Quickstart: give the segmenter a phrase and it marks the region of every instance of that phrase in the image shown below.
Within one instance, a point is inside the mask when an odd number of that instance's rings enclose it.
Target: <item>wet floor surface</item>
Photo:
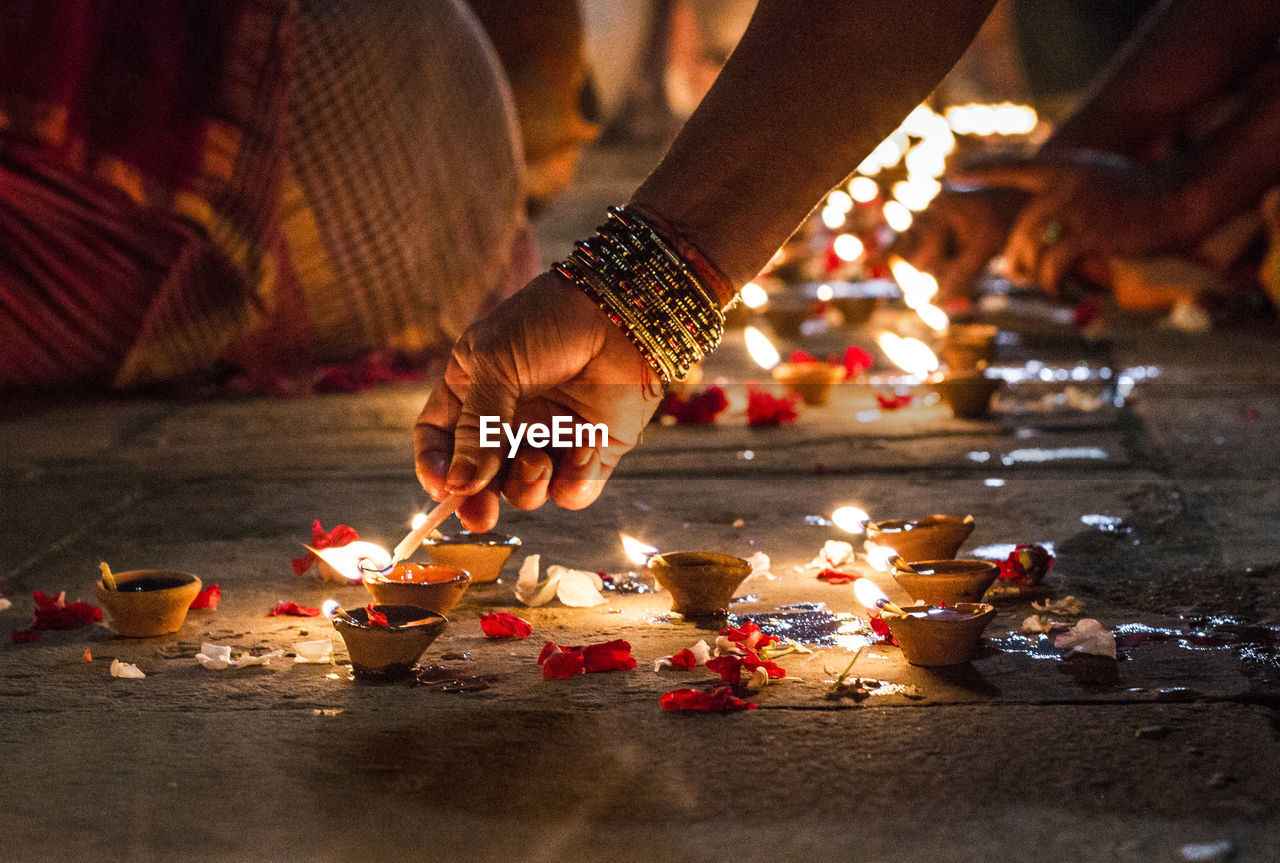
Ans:
[[[849,387],[787,429],[748,429],[735,404],[714,428],[652,427],[596,505],[583,512],[504,512],[503,527],[525,542],[498,584],[473,586],[413,678],[377,684],[352,680],[343,645],[322,619],[266,616],[277,602],[364,604],[364,589],[295,577],[288,566],[316,517],[390,546],[426,498],[414,487],[408,430],[424,395],[412,386],[289,402],[73,401],[2,418],[0,582],[12,602],[0,628],[25,629],[36,588],[88,600],[98,564],[189,570],[224,589],[218,611],[194,611],[177,635],[124,641],[100,625],[0,646],[0,745],[9,782],[0,796],[15,859],[395,859],[430,849],[443,859],[640,859],[660,852],[681,859],[1013,859],[1178,860],[1183,844],[1229,840],[1239,861],[1279,860],[1280,546],[1273,526],[1280,490],[1274,431],[1280,418],[1280,335],[1266,331],[1183,337],[1150,326],[1090,343],[1032,316],[1008,317],[998,365],[1009,384],[991,420],[958,421],[934,403],[880,411],[871,388]],[[879,518],[972,513],[978,526],[963,550],[996,560],[1023,541],[1050,545],[1057,559],[1047,582],[1054,596],[1075,595],[1117,638],[1118,660],[1066,655],[1049,637],[1020,632],[1031,601],[1005,599],[969,665],[918,669],[871,633],[850,585],[824,583],[802,568],[830,538],[862,543],[828,521],[841,505],[857,505]],[[657,707],[663,691],[719,683],[706,669],[653,671],[654,662],[718,631],[671,615],[667,593],[610,591],[597,609],[519,608],[511,591],[521,554],[594,572],[627,573],[619,530],[660,548],[769,554],[774,575],[749,578],[729,614],[811,649],[778,658],[789,679],[748,697],[761,709],[730,715],[667,715]],[[536,661],[544,641],[581,645],[616,638],[631,641],[637,669],[543,682]],[[259,653],[332,634],[339,663],[206,671],[193,660],[205,640]],[[527,641],[488,641],[477,622],[488,611],[518,612],[535,626]],[[709,378],[755,378],[735,332],[708,370]],[[814,354],[868,339],[865,332],[814,337]],[[138,664],[146,680],[111,679],[111,658]],[[896,601],[907,597],[889,577],[857,564]],[[831,698],[831,683],[845,671],[862,686]]]

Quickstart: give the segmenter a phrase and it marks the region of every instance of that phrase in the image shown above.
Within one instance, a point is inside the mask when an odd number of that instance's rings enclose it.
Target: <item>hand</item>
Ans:
[[[539,276],[464,333],[453,348],[443,381],[431,394],[415,425],[416,470],[423,487],[437,500],[455,492],[469,496],[458,512],[464,526],[473,531],[491,530],[498,520],[499,493],[519,509],[534,509],[549,499],[566,509],[580,509],[595,501],[620,458],[635,445],[662,395],[660,380],[630,341],[583,292],[560,276],[550,273]],[[500,448],[480,447],[480,416],[499,416],[504,423],[550,423],[555,415],[573,417],[573,423],[604,423],[610,431],[605,446],[553,450],[522,447],[513,460],[507,457],[509,444],[504,436]]]
[[[1027,162],[976,168],[965,172],[958,180],[1020,189],[1033,195],[1014,223],[1004,255],[1007,276],[1019,281],[1034,282],[1056,294],[1064,276],[1085,259],[1142,255],[1176,246],[1190,235],[1176,187],[1157,170],[1111,154],[1079,150],[1064,159],[1052,162]]]
[[[969,298],[973,292],[973,282],[1003,249],[1011,227],[1026,198],[1025,193],[1001,188],[961,188],[949,185],[918,215],[909,230],[900,236],[891,249],[891,253],[900,255],[917,268],[931,273],[939,281],[939,293],[942,298]]]

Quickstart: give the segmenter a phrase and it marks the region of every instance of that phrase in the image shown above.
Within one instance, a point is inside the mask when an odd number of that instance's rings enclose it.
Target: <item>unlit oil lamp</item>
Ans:
[[[914,521],[888,520],[869,522],[866,526],[866,533],[869,544],[892,549],[907,562],[948,560],[954,558],[961,545],[973,531],[975,523],[972,514],[963,517],[941,514],[934,514]]]
[[[373,605],[347,612],[334,599],[324,602],[323,613],[330,619],[346,645],[354,674],[358,677],[380,679],[399,677],[411,672],[420,656],[445,628],[448,619],[433,611],[410,605]]]
[[[95,597],[110,619],[110,625],[119,635],[130,637],[150,637],[177,632],[184,623],[191,603],[200,591],[203,584],[197,576],[187,573],[163,570],[135,570],[113,573],[104,562],[101,566],[101,578],[95,585]]]
[[[925,605],[899,607],[891,603],[881,589],[867,578],[859,578],[854,585],[855,595],[862,604],[881,615],[901,649],[908,663],[924,667],[957,665],[969,661],[979,642],[981,633],[995,616],[995,607],[985,603],[962,603],[955,606],[940,607]]]
[[[731,555],[713,552],[689,551],[685,552],[666,552],[654,554],[649,558],[648,565],[658,584],[672,595],[672,611],[687,617],[706,617],[726,614],[733,594],[751,572],[751,566],[747,561]]]
[[[828,403],[832,387],[845,379],[847,370],[841,365],[815,359],[808,361],[779,363],[772,370],[772,377],[783,385],[788,392],[800,395],[805,404],[813,406],[822,406]]]
[[[489,583],[497,580],[504,565],[515,549],[522,544],[519,538],[495,532],[475,533],[464,530],[430,536],[422,542],[433,562],[465,570],[471,574],[472,583]]]
[[[998,329],[995,325],[979,324],[953,324],[947,329],[942,348],[942,359],[949,369],[957,373],[981,368],[993,361],[995,357]]]

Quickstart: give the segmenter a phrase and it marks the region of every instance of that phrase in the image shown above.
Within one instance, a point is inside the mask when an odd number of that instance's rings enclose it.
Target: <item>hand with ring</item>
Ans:
[[[1187,218],[1176,186],[1155,167],[1140,165],[1117,156],[1089,151],[1079,151],[1051,162],[1028,160],[1023,162],[975,168],[963,172],[955,181],[1020,189],[1032,196],[1014,223],[1004,253],[1006,274],[1015,281],[1038,284],[1056,295],[1065,276],[1082,261],[1101,258],[1139,256],[1178,246],[1189,234]]]

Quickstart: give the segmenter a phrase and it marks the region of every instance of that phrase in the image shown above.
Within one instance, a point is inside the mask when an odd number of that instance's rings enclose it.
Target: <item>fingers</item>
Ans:
[[[502,488],[502,496],[512,505],[519,509],[528,510],[536,509],[546,501],[554,466],[551,458],[544,450],[532,450],[525,448],[520,451],[509,467]]]
[[[417,420],[414,429],[416,474],[423,488],[437,501],[446,497],[445,480],[454,448],[452,429],[461,411],[461,403],[445,382],[440,382],[433,391]]]
[[[1058,166],[1026,160],[1017,162],[969,166],[948,177],[948,183],[958,187],[976,185],[1016,189],[1034,194],[1042,193],[1054,186],[1058,171]]]
[[[499,515],[499,501],[497,492],[489,488],[484,488],[464,500],[457,512],[459,518],[465,528],[473,532],[485,532],[493,529],[497,523]]]
[[[599,497],[616,464],[616,457],[603,457],[597,449],[572,450],[558,468],[552,479],[549,490],[549,498],[563,509],[578,510],[587,507]]]
[[[510,422],[515,412],[516,393],[496,375],[477,372],[470,381],[453,430],[453,453],[444,485],[445,491],[451,494],[475,495],[487,486],[497,474],[502,464],[502,455],[500,422]],[[490,446],[482,446],[482,431],[490,442]],[[496,433],[499,445],[492,445]]]

